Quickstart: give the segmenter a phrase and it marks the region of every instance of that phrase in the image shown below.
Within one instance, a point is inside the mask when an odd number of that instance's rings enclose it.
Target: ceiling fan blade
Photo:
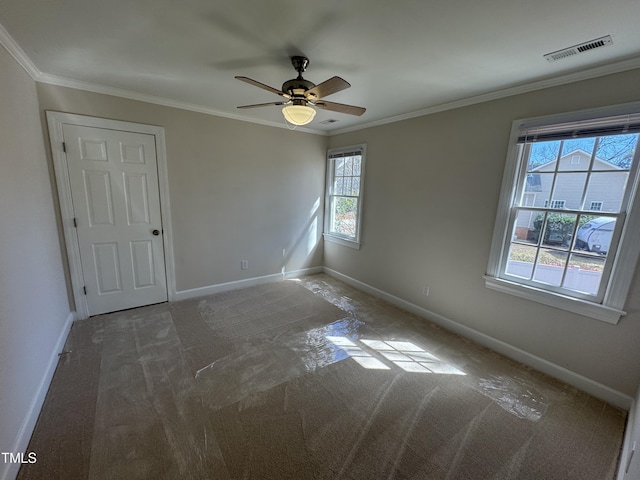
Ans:
[[[289,103],[290,102],[273,102],[269,103],[255,104],[249,105],[239,106],[236,108],[243,109],[254,108],[270,106],[274,106],[285,105]]]
[[[288,94],[285,93],[280,90],[274,88],[252,79],[247,77],[241,76],[235,76],[235,78],[244,82],[250,84],[278,95],[286,98],[290,98]]]
[[[319,84],[305,92],[306,97],[313,96],[317,99],[319,99],[338,92],[348,88],[351,86],[348,82],[341,78],[336,76],[335,76]]]
[[[360,107],[332,102],[320,101],[316,103],[315,102],[315,106],[322,109],[353,115],[360,116],[365,113],[366,109],[362,107]]]

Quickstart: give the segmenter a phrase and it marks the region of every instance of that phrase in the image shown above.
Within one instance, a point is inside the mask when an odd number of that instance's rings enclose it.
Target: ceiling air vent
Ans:
[[[338,122],[338,120],[336,119],[330,119],[326,120],[319,123],[325,125],[327,124],[330,124]]]
[[[550,53],[544,55],[544,57],[547,61],[551,62],[582,53],[598,48],[612,45],[612,37],[609,35],[560,50]]]

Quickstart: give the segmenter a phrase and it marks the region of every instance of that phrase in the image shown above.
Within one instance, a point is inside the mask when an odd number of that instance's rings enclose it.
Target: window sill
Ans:
[[[585,316],[612,324],[617,324],[620,318],[627,314],[624,311],[591,302],[562,295],[527,286],[501,279],[484,275],[486,287],[503,293],[510,294],[515,296]]]
[[[359,242],[335,235],[328,233],[324,233],[323,236],[326,242],[327,241],[359,250],[361,245]]]

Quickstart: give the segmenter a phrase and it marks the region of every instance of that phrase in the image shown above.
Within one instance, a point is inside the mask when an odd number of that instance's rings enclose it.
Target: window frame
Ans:
[[[364,179],[366,167],[366,144],[353,145],[329,149],[327,151],[325,198],[324,221],[324,231],[323,236],[326,241],[357,249],[362,245],[361,240],[363,203],[364,183]],[[333,194],[333,186],[335,174],[334,164],[339,155],[357,151],[361,152],[359,196],[340,195]],[[333,214],[333,197],[348,197],[357,198],[358,202],[356,221],[356,232],[353,237],[336,232],[331,230]]]
[[[518,138],[523,128],[547,127],[565,123],[599,120],[620,115],[631,115],[638,116],[640,112],[640,102],[532,118],[515,120],[512,125],[493,234],[487,270],[484,277],[486,287],[498,291],[613,324],[617,324],[620,318],[626,314],[624,307],[640,255],[640,242],[634,241],[640,234],[640,166],[640,143],[637,148],[626,193],[630,195],[627,210],[622,216],[624,222],[613,237],[612,242],[618,237],[617,250],[611,263],[611,270],[601,300],[579,298],[555,291],[524,284],[517,281],[503,278],[502,271],[511,234],[509,230],[510,220],[523,172],[527,167],[519,156]]]

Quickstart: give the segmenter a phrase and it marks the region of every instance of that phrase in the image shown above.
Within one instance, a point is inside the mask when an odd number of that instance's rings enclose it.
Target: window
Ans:
[[[365,145],[328,150],[325,220],[325,239],[359,249],[362,211],[362,186],[365,162]]]
[[[553,200],[551,203],[551,208],[554,209],[564,209],[566,201],[564,200]],[[544,208],[548,207],[549,203],[548,199],[545,199]]]
[[[640,233],[640,195],[633,196],[638,184],[638,139],[640,131],[640,103],[610,109],[519,121],[514,122],[506,166],[485,285],[491,288],[616,324],[621,315],[640,251],[640,242],[634,241]],[[577,163],[572,160],[579,154],[585,161]]]

